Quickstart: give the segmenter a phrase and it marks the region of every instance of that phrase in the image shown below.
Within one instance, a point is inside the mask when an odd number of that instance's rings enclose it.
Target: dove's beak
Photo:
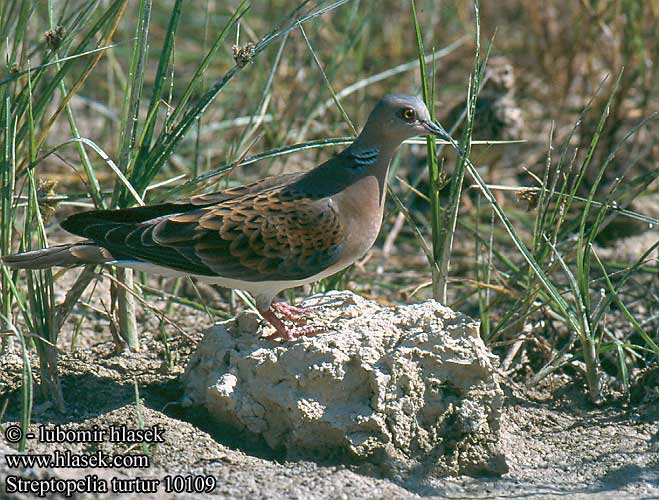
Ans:
[[[431,134],[436,136],[447,141],[459,154],[463,154],[461,149],[456,142],[444,128],[437,121],[423,120],[419,120],[422,127]]]
[[[421,124],[425,130],[434,135],[451,142],[451,138],[447,131],[437,122],[435,122],[428,120],[420,120]]]

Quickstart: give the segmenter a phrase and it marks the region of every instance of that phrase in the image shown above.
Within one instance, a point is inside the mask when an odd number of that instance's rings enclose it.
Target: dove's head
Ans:
[[[406,139],[417,136],[435,135],[446,139],[449,134],[437,123],[432,121],[429,111],[421,98],[415,96],[400,94],[388,94],[381,99],[372,111],[360,136],[362,139],[366,139],[371,143],[379,143],[397,146]]]

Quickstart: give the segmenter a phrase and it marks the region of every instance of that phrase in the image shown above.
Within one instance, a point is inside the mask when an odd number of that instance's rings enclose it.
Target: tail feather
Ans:
[[[106,248],[98,246],[89,242],[82,242],[55,246],[42,249],[4,256],[1,258],[4,264],[10,268],[25,269],[42,269],[57,266],[65,267],[85,265],[86,264],[100,264],[109,262],[115,260],[111,253]]]

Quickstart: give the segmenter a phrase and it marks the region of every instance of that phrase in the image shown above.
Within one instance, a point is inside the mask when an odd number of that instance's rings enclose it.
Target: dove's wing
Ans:
[[[275,281],[298,280],[314,276],[339,261],[343,253],[346,235],[333,198],[314,198],[288,185],[274,187],[243,190],[240,194],[222,192],[195,198],[189,202],[168,204],[120,210],[84,212],[70,217],[61,225],[67,230],[84,237],[109,250],[117,260],[138,260],[193,274],[222,277],[247,281]]]

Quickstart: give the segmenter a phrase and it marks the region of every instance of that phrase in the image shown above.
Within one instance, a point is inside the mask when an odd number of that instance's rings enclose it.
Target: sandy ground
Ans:
[[[656,398],[645,398],[645,403],[627,407],[617,404],[596,408],[589,406],[580,387],[565,386],[543,401],[533,400],[508,387],[502,426],[501,444],[511,471],[500,478],[439,478],[417,477],[404,481],[380,476],[378,471],[368,465],[292,461],[258,441],[212,422],[201,408],[183,408],[177,401],[181,396],[180,376],[199,333],[190,339],[178,335],[170,341],[179,357],[175,369],[167,369],[162,360],[163,343],[146,334],[140,353],[115,353],[112,342],[104,342],[61,356],[60,368],[67,407],[64,414],[47,405],[36,405],[33,426],[58,424],[71,429],[97,425],[101,428],[123,424],[131,428],[140,428],[135,393],[136,382],[143,404],[139,406],[144,429],[156,425],[163,429],[164,442],[142,446],[123,443],[82,444],[78,443],[46,444],[30,440],[30,453],[51,453],[55,450],[70,450],[75,453],[93,453],[99,450],[109,454],[148,453],[150,463],[148,469],[33,469],[28,471],[9,468],[5,460],[0,459],[0,482],[4,487],[8,476],[78,478],[95,473],[101,479],[141,477],[160,479],[158,494],[131,494],[124,498],[367,499],[396,498],[659,498],[659,405]],[[6,355],[2,360],[0,404],[9,396],[9,405],[2,421],[4,429],[17,421],[20,405],[20,357]],[[216,483],[211,494],[165,494],[162,483],[167,474],[192,474],[212,477]],[[12,452],[4,438],[0,445],[0,455]],[[31,496],[9,495],[8,498],[35,498]]]

